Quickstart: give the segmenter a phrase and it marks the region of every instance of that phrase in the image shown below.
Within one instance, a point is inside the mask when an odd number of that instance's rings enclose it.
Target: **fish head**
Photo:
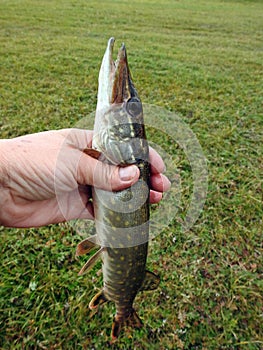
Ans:
[[[140,99],[132,81],[130,72],[128,64],[126,48],[124,42],[118,52],[117,60],[115,62],[113,59],[113,51],[115,39],[110,37],[101,65],[99,76],[98,95],[98,101],[97,108],[101,109],[104,108],[109,107],[114,104],[120,104],[130,102],[140,102]]]
[[[103,59],[100,70],[99,77],[98,96],[94,132],[93,147],[103,153],[107,160],[115,164],[129,164],[136,163],[138,157],[148,160],[148,147],[145,140],[146,139],[143,118],[143,110],[141,101],[132,80],[128,64],[126,48],[123,43],[119,50],[116,61],[113,60],[113,50],[115,39],[110,37]]]

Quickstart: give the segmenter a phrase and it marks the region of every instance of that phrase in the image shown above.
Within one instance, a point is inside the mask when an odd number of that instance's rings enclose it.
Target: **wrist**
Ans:
[[[7,156],[8,152],[8,148],[7,146],[8,140],[0,140],[0,225],[1,225],[5,226],[6,220],[6,209],[8,208],[9,202],[8,197],[9,190],[8,181],[9,177],[8,172],[8,160]]]
[[[2,189],[7,187],[8,177],[8,163],[6,155],[8,154],[7,147],[8,140],[0,140],[0,187],[1,191]]]

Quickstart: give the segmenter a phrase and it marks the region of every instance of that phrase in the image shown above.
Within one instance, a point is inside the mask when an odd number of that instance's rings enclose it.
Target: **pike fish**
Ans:
[[[99,75],[98,97],[92,145],[92,149],[84,150],[87,154],[109,164],[124,166],[134,164],[139,168],[140,174],[138,182],[129,188],[124,190],[113,192],[93,188],[93,201],[96,231],[96,235],[88,238],[78,244],[76,254],[77,256],[89,253],[97,247],[97,252],[90,258],[80,271],[79,275],[89,270],[96,262],[98,258],[102,257],[103,285],[102,290],[94,296],[89,305],[89,309],[95,309],[100,305],[108,301],[115,302],[116,312],[113,322],[111,336],[114,342],[124,327],[140,328],[143,324],[133,307],[134,299],[139,291],[156,289],[159,284],[159,277],[146,269],[146,265],[149,234],[149,150],[145,132],[142,104],[132,81],[130,71],[128,66],[126,49],[124,44],[120,47],[116,62],[112,59],[113,54],[114,38],[110,38],[103,59]]]

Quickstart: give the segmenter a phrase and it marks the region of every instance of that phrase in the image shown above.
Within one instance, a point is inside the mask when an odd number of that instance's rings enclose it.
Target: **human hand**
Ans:
[[[83,153],[84,148],[91,146],[93,132],[79,129],[63,129],[55,131],[50,131],[18,137],[13,139],[0,141],[0,188],[1,192],[0,203],[0,225],[12,227],[37,227],[61,222],[79,218],[86,219],[93,219],[93,210],[91,200],[91,185],[106,190],[120,190],[132,186],[138,179],[140,170],[134,165],[123,168],[103,163]],[[150,152],[151,174],[150,180],[151,184],[150,197],[150,203],[156,203],[161,200],[163,192],[168,190],[171,182],[161,173],[165,170],[163,160],[157,152],[151,148]]]

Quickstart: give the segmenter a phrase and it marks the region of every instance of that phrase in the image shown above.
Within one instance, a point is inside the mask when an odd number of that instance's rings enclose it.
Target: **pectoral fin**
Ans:
[[[160,277],[154,274],[154,273],[147,270],[146,271],[144,280],[140,289],[140,291],[144,291],[153,290],[157,288],[160,282]]]
[[[101,154],[102,153],[97,150],[91,148],[87,148],[83,150],[83,152],[93,158],[98,159],[100,158]]]
[[[75,257],[80,256],[89,253],[91,250],[96,248],[97,247],[96,240],[97,235],[93,235],[93,236],[87,238],[80,242],[77,246]]]
[[[79,276],[82,275],[90,270],[95,264],[100,257],[102,252],[104,249],[105,248],[100,248],[85,264],[81,269],[78,274]]]

